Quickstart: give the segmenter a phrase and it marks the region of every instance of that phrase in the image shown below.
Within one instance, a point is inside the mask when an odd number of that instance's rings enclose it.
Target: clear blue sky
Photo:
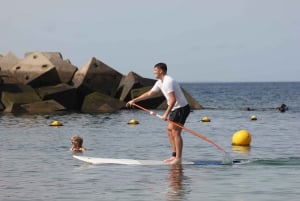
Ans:
[[[121,0],[117,1],[109,0],[28,0],[24,1],[14,0],[1,1],[0,24],[1,28],[0,37],[0,54],[5,55],[10,51],[16,54],[19,58],[23,58],[24,53],[30,51],[60,51],[64,58],[68,59],[79,68],[91,58],[95,57],[124,74],[133,71],[147,78],[153,78],[153,65],[159,62],[166,62],[169,68],[168,73],[180,82],[200,82],[215,81],[224,82],[247,81],[300,81],[300,0],[167,0],[153,0],[149,1],[137,0]]]

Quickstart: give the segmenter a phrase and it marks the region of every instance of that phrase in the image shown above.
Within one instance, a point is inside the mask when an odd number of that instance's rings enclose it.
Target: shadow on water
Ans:
[[[229,110],[236,111],[268,111],[283,112],[281,113],[288,111],[288,109],[283,109],[282,106],[274,107],[256,107],[258,106],[254,107],[241,107],[236,106],[232,107],[203,107],[203,109],[208,110],[227,110],[231,111]]]
[[[286,157],[288,158],[284,158],[264,159],[250,159],[250,163],[248,164],[255,165],[262,165],[279,166],[300,166],[300,157]]]
[[[261,158],[245,159],[233,159],[233,165],[246,165],[265,166],[300,166],[300,157],[288,157],[286,158],[273,158],[275,159],[270,158],[260,159]]]

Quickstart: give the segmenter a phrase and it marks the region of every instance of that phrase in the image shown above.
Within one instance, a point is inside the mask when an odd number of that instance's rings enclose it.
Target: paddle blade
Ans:
[[[232,164],[233,162],[233,160],[230,154],[231,153],[224,152],[223,157],[222,164]]]

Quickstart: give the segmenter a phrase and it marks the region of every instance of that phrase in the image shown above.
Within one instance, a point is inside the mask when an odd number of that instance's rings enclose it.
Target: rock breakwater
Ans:
[[[72,64],[70,60],[64,58],[60,52],[28,52],[24,54],[24,58],[19,59],[14,53],[10,52],[5,56],[0,55],[0,94],[1,98],[0,105],[0,112],[13,113],[52,113],[60,111],[73,111],[87,113],[101,113],[114,112],[125,108],[126,101],[138,96],[147,90],[151,88],[155,81],[154,79],[145,78],[134,72],[130,72],[125,76],[113,68],[94,57],[90,59],[80,68]],[[150,100],[143,101],[139,103],[144,107],[151,109],[166,109],[166,101],[162,94],[158,94]],[[201,109],[201,106],[185,89],[184,92],[192,109]]]

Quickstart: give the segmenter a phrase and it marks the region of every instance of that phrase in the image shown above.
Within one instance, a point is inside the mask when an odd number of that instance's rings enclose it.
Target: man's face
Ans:
[[[157,77],[157,79],[161,78],[162,74],[162,70],[160,68],[154,67],[154,75],[156,79]]]

